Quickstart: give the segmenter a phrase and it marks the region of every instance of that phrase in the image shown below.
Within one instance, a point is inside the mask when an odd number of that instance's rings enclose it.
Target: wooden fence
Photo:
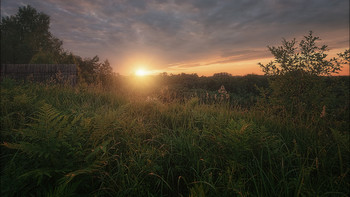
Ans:
[[[18,80],[32,80],[36,82],[45,82],[54,80],[59,83],[69,83],[74,86],[77,82],[77,68],[75,64],[1,64],[1,79],[5,77],[12,78]]]

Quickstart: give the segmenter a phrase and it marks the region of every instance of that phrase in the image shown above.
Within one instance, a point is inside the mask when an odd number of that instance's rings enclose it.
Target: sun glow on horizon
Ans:
[[[140,69],[136,70],[135,74],[138,76],[145,76],[149,74],[149,72],[143,69]]]

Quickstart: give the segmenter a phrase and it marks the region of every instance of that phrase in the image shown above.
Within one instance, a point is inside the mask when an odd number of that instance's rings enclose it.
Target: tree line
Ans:
[[[62,48],[63,42],[52,34],[49,29],[50,27],[50,17],[44,13],[38,11],[29,5],[23,7],[19,7],[18,12],[14,15],[2,17],[0,25],[1,31],[1,64],[77,64],[79,83],[85,83],[87,84],[98,83],[105,87],[110,83],[113,73],[112,68],[108,60],[101,62],[97,55],[91,58],[83,58]]]

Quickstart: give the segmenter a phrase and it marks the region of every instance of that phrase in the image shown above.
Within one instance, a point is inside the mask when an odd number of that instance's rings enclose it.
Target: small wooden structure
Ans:
[[[59,83],[69,83],[74,86],[77,82],[77,68],[75,64],[1,64],[1,79],[7,77],[18,80],[32,80],[36,82],[45,82],[54,80]]]

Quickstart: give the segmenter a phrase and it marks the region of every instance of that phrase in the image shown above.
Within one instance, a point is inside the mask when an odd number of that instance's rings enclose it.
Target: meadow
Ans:
[[[320,109],[313,115],[298,116],[294,114],[280,113],[264,104],[264,100],[255,95],[254,104],[247,108],[240,101],[239,94],[229,96],[230,101],[210,102],[203,102],[214,97],[201,96],[194,91],[182,99],[163,99],[172,96],[170,89],[165,92],[158,89],[150,96],[127,90],[103,90],[97,86],[81,86],[73,87],[57,84],[22,83],[6,79],[1,82],[1,196],[349,196],[350,180],[349,176],[350,166],[349,127],[348,89],[331,98],[334,108],[324,110]]]

